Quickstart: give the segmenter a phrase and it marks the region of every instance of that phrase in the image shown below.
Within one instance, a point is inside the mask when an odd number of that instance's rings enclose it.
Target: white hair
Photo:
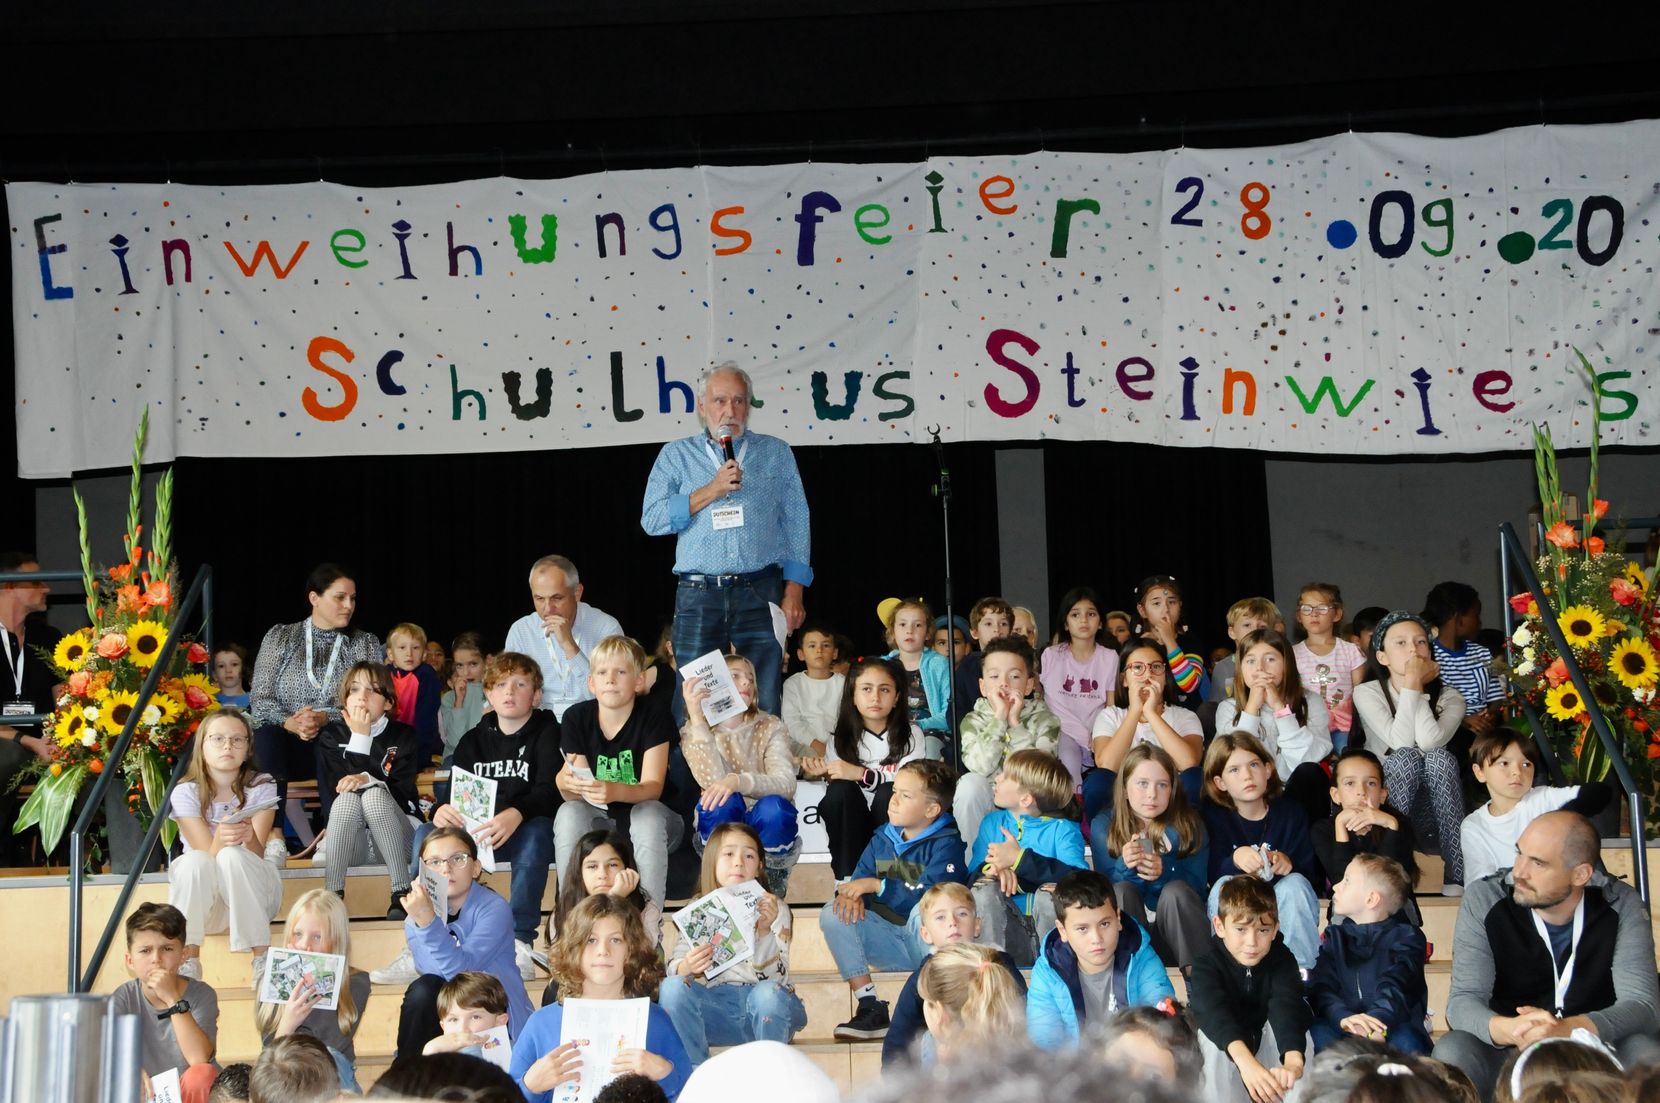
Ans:
[[[728,360],[711,366],[702,376],[699,383],[698,394],[700,399],[707,396],[709,386],[715,377],[722,374],[734,374],[742,380],[745,387],[746,397],[753,398],[753,383],[749,374],[736,361]]]
[[[558,569],[563,575],[566,585],[573,588],[581,584],[577,568],[569,558],[559,555],[545,555],[533,563],[529,573],[529,582],[533,585],[535,576],[549,569]]]

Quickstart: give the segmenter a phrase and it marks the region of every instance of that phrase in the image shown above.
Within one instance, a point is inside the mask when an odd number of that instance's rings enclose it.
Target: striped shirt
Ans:
[[[1503,689],[1490,672],[1491,652],[1479,643],[1468,641],[1457,651],[1446,648],[1438,639],[1431,637],[1433,657],[1439,666],[1442,683],[1457,690],[1465,700],[1467,714],[1473,715],[1504,696]]]

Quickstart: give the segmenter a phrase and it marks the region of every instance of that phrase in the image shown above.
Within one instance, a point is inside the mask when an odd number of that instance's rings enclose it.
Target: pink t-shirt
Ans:
[[[1116,689],[1119,661],[1117,653],[1099,644],[1088,661],[1081,663],[1075,659],[1068,642],[1050,646],[1042,652],[1040,681],[1043,687],[1045,702],[1060,722],[1063,737],[1076,749],[1089,750],[1095,719]],[[1061,756],[1064,762],[1069,757],[1064,749]]]
[[[171,816],[175,821],[183,817],[199,817],[205,820],[210,832],[215,831],[219,823],[238,807],[230,801],[211,803],[204,814],[202,807],[197,783],[181,781],[175,788],[170,803]],[[245,805],[277,801],[277,783],[267,775],[262,775],[245,791]],[[181,832],[179,838],[186,853],[193,849],[186,835]]]
[[[1346,732],[1352,731],[1354,727],[1352,696],[1353,688],[1352,671],[1366,660],[1357,646],[1341,638],[1336,638],[1334,650],[1328,655],[1316,656],[1304,641],[1293,646],[1294,655],[1303,689],[1320,695],[1327,707],[1331,729]]]

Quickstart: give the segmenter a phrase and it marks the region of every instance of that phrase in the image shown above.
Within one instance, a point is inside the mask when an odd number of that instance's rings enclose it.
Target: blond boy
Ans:
[[[1235,602],[1227,611],[1227,634],[1235,643],[1251,632],[1264,628],[1278,630],[1283,627],[1283,616],[1275,604],[1265,597],[1251,597]],[[1217,703],[1232,696],[1232,684],[1235,672],[1235,657],[1231,654],[1215,665],[1211,673],[1207,700]]]
[[[1054,754],[1030,748],[1009,755],[998,774],[992,791],[996,810],[984,818],[972,846],[969,867],[979,877],[972,890],[985,932],[983,942],[1008,951],[1021,965],[1032,965],[1045,936],[1055,927],[1055,906],[1051,895],[1054,883],[1070,871],[1087,868],[1081,831],[1076,820],[1069,815],[1075,803],[1070,773]]]

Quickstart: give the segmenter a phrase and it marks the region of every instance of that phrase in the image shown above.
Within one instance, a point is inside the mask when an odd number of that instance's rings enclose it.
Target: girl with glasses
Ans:
[[[276,867],[263,859],[265,845],[274,823],[277,796],[275,780],[256,769],[252,757],[252,731],[246,715],[236,708],[218,708],[205,715],[192,747],[190,767],[171,795],[170,814],[177,824],[183,852],[169,867],[169,902],[186,916],[186,959],[180,970],[181,975],[201,980],[200,947],[205,935],[228,931],[232,951],[263,954],[269,943],[270,924],[281,904],[281,883]]]
[[[427,1042],[441,1034],[437,995],[445,982],[464,971],[481,971],[495,976],[508,992],[510,1036],[516,1037],[533,1010],[515,959],[514,922],[510,905],[487,886],[476,884],[480,871],[475,842],[463,828],[438,827],[424,838],[418,859],[444,881],[446,900],[433,901],[418,881],[401,902],[406,913],[405,934],[417,977],[406,988],[398,1026],[397,1049],[400,1054],[419,1054]]]

